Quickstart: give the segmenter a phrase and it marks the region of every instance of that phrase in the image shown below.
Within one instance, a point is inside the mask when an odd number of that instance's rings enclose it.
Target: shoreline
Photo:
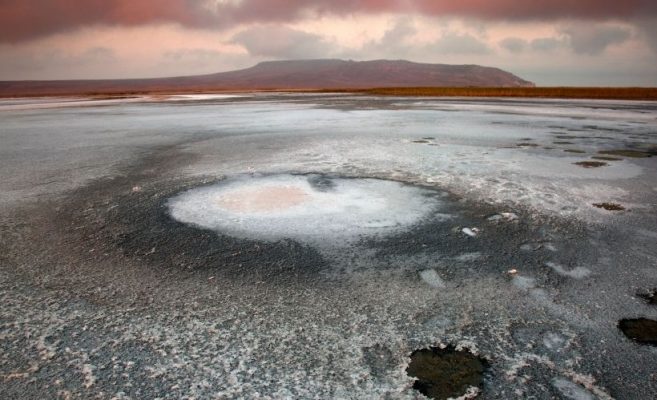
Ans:
[[[72,90],[50,89],[36,90],[29,88],[22,90],[8,91],[4,93],[0,90],[0,99],[43,97],[83,96],[94,99],[116,99],[147,95],[158,96],[201,94],[260,93],[307,93],[311,94],[322,93],[408,97],[455,97],[506,98],[535,98],[618,100],[657,101],[657,87],[514,87],[381,87],[379,88],[304,88],[300,89],[250,88],[239,89],[229,88],[198,88],[182,89],[124,90]]]

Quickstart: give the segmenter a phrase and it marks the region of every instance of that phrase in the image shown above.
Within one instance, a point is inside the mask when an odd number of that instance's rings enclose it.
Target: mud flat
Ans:
[[[654,199],[657,188],[657,157],[646,157],[657,142],[657,104],[651,102],[401,98],[321,94],[260,94],[236,97],[128,99],[106,102],[25,100],[0,103],[0,302],[0,398],[403,398],[567,398],[628,399],[656,397],[654,335],[657,248]],[[587,155],[565,152],[569,144],[553,143],[555,136],[577,132],[576,147],[589,154],[616,158],[592,169],[580,164]]]

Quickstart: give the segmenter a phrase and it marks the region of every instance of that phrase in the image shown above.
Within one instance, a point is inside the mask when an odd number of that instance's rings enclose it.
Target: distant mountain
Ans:
[[[204,75],[147,79],[97,80],[35,81],[10,81],[0,82],[0,95],[18,95],[83,93],[106,93],[191,90],[246,90],[269,89],[343,89],[390,87],[534,87],[533,83],[500,69],[476,65],[455,65],[418,63],[402,60],[348,61],[335,59],[317,59],[262,62],[247,69]]]

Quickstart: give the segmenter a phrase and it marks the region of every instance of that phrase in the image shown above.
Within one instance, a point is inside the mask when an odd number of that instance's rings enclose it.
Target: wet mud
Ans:
[[[637,296],[641,298],[651,305],[657,305],[657,289],[653,289],[652,291],[643,293],[638,293]]]
[[[414,351],[410,357],[411,361],[406,370],[408,375],[417,379],[413,385],[414,389],[432,399],[442,400],[462,396],[466,394],[471,387],[481,391],[483,386],[485,373],[489,366],[488,361],[471,353],[468,349],[457,350],[453,345],[445,348],[433,347]]]
[[[637,343],[645,345],[657,346],[657,321],[645,318],[640,318],[636,319],[624,319],[618,322],[618,327],[625,336]]]
[[[631,158],[648,158],[654,156],[650,152],[628,149],[618,149],[616,150],[606,150],[598,151],[599,154],[614,156],[626,157]]]
[[[597,161],[582,161],[573,163],[575,165],[582,166],[580,167],[587,168],[596,168],[605,166],[609,165],[605,162]]]
[[[609,156],[592,156],[591,158],[596,160],[609,161],[622,161],[622,158],[613,157]]]
[[[604,209],[608,211],[620,211],[625,210],[625,207],[616,203],[605,202],[601,203],[594,203],[593,205],[594,207]]]

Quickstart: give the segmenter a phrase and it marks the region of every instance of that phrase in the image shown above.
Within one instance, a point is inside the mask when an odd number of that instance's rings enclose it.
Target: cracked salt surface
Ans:
[[[379,235],[388,234],[418,223],[430,214],[435,218],[441,204],[438,192],[396,182],[377,179],[353,179],[337,178],[318,175],[296,175],[283,174],[268,176],[246,176],[187,191],[171,199],[168,205],[171,216],[178,221],[236,236],[269,239],[293,238],[304,241],[349,241],[365,235]]]

